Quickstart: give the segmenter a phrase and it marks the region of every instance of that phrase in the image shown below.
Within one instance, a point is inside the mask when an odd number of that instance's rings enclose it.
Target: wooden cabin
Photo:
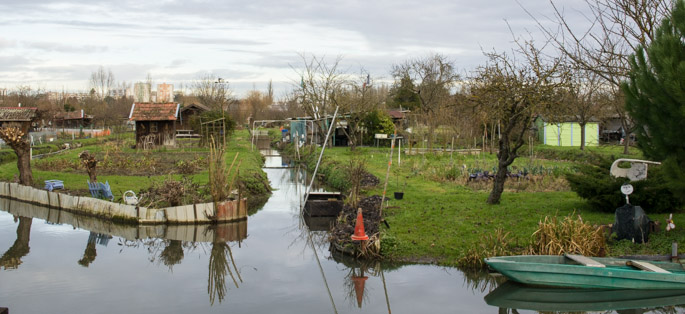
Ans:
[[[135,126],[136,148],[149,149],[159,146],[176,146],[176,133],[177,123],[179,116],[180,105],[175,103],[133,103],[129,117],[129,121],[135,121]]]
[[[186,130],[191,129],[190,122],[193,116],[197,116],[201,114],[210,110],[209,108],[201,104],[193,103],[189,105],[184,105],[180,110],[180,119],[178,127],[180,129],[184,129]]]
[[[85,114],[83,109],[79,111],[69,112],[60,112],[56,114],[53,118],[53,126],[56,128],[68,128],[72,129],[85,128],[91,125],[93,120],[93,116]]]
[[[561,122],[548,122],[542,117],[537,117],[534,123],[538,133],[538,138],[540,142],[546,145],[559,146],[581,146],[581,127],[575,119],[571,118],[565,119]],[[585,146],[599,146],[599,122],[593,119],[585,125]]]
[[[33,121],[37,118],[37,108],[21,107],[0,107],[0,127],[17,127],[27,136],[32,126]]]

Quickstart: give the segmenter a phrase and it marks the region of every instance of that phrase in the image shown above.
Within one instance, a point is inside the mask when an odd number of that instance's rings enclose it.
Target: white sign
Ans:
[[[625,184],[621,186],[621,190],[622,194],[627,195],[628,195],[632,194],[633,190],[633,186],[630,184]]]
[[[388,135],[386,134],[375,134],[375,138],[378,139],[387,139],[388,137]]]

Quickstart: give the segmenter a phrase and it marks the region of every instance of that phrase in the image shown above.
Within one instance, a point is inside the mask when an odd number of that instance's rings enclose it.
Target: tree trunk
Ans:
[[[508,165],[505,160],[502,160],[502,158],[499,158],[498,166],[498,170],[495,176],[493,184],[493,188],[488,198],[487,203],[490,204],[499,204],[504,189],[504,185],[507,177],[507,169]],[[502,154],[501,150],[499,154]]]
[[[14,150],[18,158],[17,161],[17,165],[19,172],[19,183],[23,185],[32,186],[33,182],[31,167],[30,163],[31,159],[30,146],[28,145],[24,145]]]
[[[579,123],[579,125],[581,128],[581,140],[580,149],[582,152],[585,148],[586,128],[585,130],[586,123]]]

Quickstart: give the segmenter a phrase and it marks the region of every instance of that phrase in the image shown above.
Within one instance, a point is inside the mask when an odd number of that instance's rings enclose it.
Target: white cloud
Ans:
[[[355,69],[363,67],[378,76],[387,76],[392,64],[432,52],[444,54],[452,58],[460,68],[469,69],[484,61],[481,50],[509,50],[512,46],[512,36],[505,19],[515,33],[536,32],[536,25],[518,3],[540,17],[552,15],[547,0],[449,1],[438,0],[414,1],[397,0],[365,1],[275,1],[271,0],[210,2],[201,0],[150,2],[127,0],[115,2],[104,1],[68,0],[57,2],[45,0],[5,0],[0,5],[0,25],[4,26],[0,44],[0,64],[0,84],[11,85],[34,82],[57,88],[67,85],[74,89],[85,88],[89,71],[102,65],[113,70],[117,80],[135,81],[143,79],[147,73],[173,83],[194,79],[198,73],[213,72],[236,82],[235,86],[249,85],[253,82],[260,86],[271,78],[276,82],[289,82],[293,73],[289,66],[297,66],[301,61],[298,53],[332,56],[342,55],[346,64]],[[569,0],[562,5],[581,7],[582,0]]]

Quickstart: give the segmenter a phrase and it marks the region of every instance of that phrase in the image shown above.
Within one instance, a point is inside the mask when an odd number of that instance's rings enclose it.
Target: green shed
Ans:
[[[540,142],[547,145],[560,146],[581,146],[581,128],[578,122],[571,121],[550,123],[545,121],[542,117],[538,117],[535,122]],[[585,126],[585,146],[599,146],[599,122],[592,122],[588,122]]]

